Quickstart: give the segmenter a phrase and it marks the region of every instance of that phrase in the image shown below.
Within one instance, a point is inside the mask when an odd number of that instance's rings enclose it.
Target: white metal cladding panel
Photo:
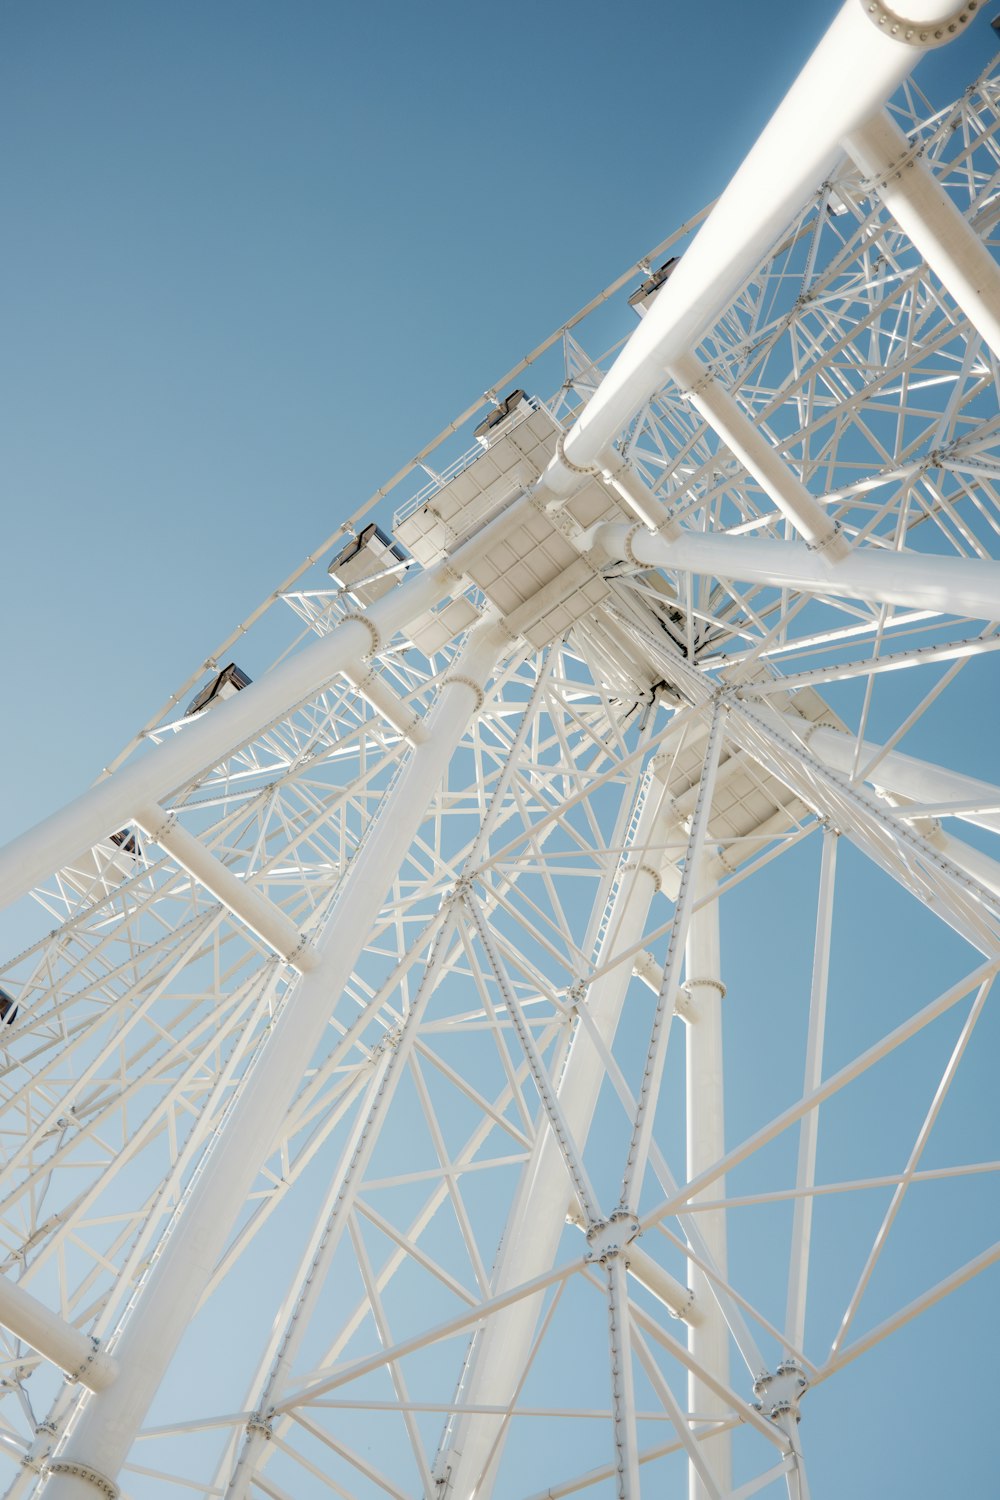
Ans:
[[[490,512],[528,487],[538,478],[547,460],[546,452],[536,439],[530,445],[532,452],[538,452],[538,462],[524,453],[515,441],[516,434],[528,426],[532,419],[519,425],[514,434],[499,438],[468,467],[429,497],[425,503],[411,514],[397,521],[395,530],[399,540],[424,564],[435,561],[452,545],[463,537]],[[551,424],[551,419],[542,413],[545,421]]]
[[[553,607],[542,613],[533,624],[524,628],[523,633],[528,641],[538,649],[564,635],[576,622],[588,614],[608,594],[608,587],[599,576],[593,575],[584,583],[576,588]]]
[[[516,530],[491,544],[487,551],[469,566],[469,575],[504,614],[508,614],[529,599],[542,587],[579,561],[579,554],[539,511],[530,513]]]
[[[422,652],[429,656],[442,650],[444,646],[473,625],[482,613],[473,602],[462,594],[439,609],[422,615],[409,627],[410,637]]]

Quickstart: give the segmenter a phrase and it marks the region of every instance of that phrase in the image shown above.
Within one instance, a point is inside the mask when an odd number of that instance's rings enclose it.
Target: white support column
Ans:
[[[800,1125],[796,1188],[801,1195],[794,1202],[785,1333],[792,1349],[803,1349],[805,1330],[813,1200],[808,1191],[814,1186],[820,1112],[816,1109],[805,1116]],[[824,834],[820,876],[803,1087],[803,1095],[813,1093],[821,1083],[832,928],[836,858],[839,834],[828,828]]]
[[[192,1190],[114,1349],[122,1374],[112,1389],[91,1399],[63,1451],[52,1461],[47,1500],[94,1500],[98,1490],[108,1494],[162,1378],[196,1308],[235,1221],[326,1028],[400,862],[419,827],[470,718],[481,702],[481,689],[508,637],[492,620],[478,626],[427,721],[428,741],[415,748],[379,813],[324,932],[316,942],[320,962],[300,982],[283,1009],[234,1106],[200,1168]]]
[[[121,769],[0,849],[0,906],[7,905],[64,864],[132,820],[137,808],[166,796],[227,757],[230,753],[318,692],[349,666],[358,667],[378,645],[449,594],[455,581],[442,566],[414,576],[375,602],[364,616],[347,617],[332,633],[306,646],[239,693],[217,703],[180,729],[172,738],[131,759]]]
[[[493,1280],[493,1293],[502,1294],[552,1267],[566,1218],[566,1171],[561,1151],[543,1119],[532,1155],[524,1170],[507,1222]],[[673,812],[660,779],[650,773],[647,793],[623,862],[598,963],[602,966],[639,943],[653,898],[660,884],[658,850]],[[477,1337],[461,1397],[471,1405],[505,1405],[511,1399],[527,1357],[538,1318],[540,1299],[524,1298],[483,1325]],[[458,1416],[449,1431],[446,1457],[452,1474],[448,1500],[488,1500],[495,1480],[502,1418],[484,1415]],[[581,1151],[585,1145],[604,1073],[604,1064],[585,1028],[577,1027],[557,1093],[569,1128]],[[588,1011],[605,1045],[612,1044],[631,976],[631,963],[623,962],[593,982],[587,998]]]
[[[118,1367],[116,1360],[99,1348],[97,1340],[66,1323],[31,1294],[5,1276],[0,1275],[0,1324],[62,1370],[71,1379],[94,1391],[107,1389],[117,1377]]]
[[[135,809],[134,820],[150,839],[157,843],[189,874],[299,972],[306,972],[317,964],[316,952],[309,940],[282,911],[259,892],[239,879],[169,812],[157,803],[151,802]]]
[[[718,900],[703,904],[691,917],[685,953],[685,989],[690,997],[689,1023],[686,1027],[687,1174],[690,1181],[725,1155],[722,1012],[725,990],[721,976]],[[697,1266],[691,1266],[691,1289],[702,1316],[688,1328],[688,1347],[695,1360],[718,1381],[729,1385],[729,1331],[707,1277]],[[728,1495],[732,1484],[731,1434],[726,1432],[703,1442],[703,1456],[721,1494]],[[698,1214],[699,1228],[720,1274],[727,1275],[727,1252],[725,1210]],[[692,1372],[689,1376],[689,1410],[704,1418],[723,1420],[731,1414],[722,1398]],[[714,889],[714,851],[705,851],[696,873],[696,896],[700,901]],[[689,1467],[689,1500],[708,1500],[708,1491],[693,1465]],[[704,1197],[725,1196],[724,1179],[718,1179]]]
[[[1000,267],[971,225],[917,153],[917,148],[884,110],[846,137],[845,145],[851,157],[874,183],[885,206],[992,351],[1000,357]]]
[[[636,1110],[622,1178],[620,1208],[634,1215],[638,1214],[653,1134],[676,998],[680,987],[680,958],[687,941],[698,889],[715,783],[723,741],[723,709],[717,699],[712,709],[713,717],[701,771],[669,937],[663,976],[654,1012],[646,1058],[636,1100]]]
[[[612,558],[642,566],[657,567],[817,594],[825,594],[957,614],[990,621],[1000,619],[1000,561],[897,552],[869,546],[852,552],[835,563],[803,543],[722,534],[685,531],[673,539],[618,522],[597,527],[589,538],[592,548]]]
[[[649,529],[670,536],[674,535],[678,528],[667,507],[661,499],[650,491],[639,475],[614,448],[601,455],[600,466],[605,482],[616,491],[625,503]]]
[[[609,1341],[612,1409],[616,1455],[618,1500],[640,1500],[639,1460],[636,1427],[627,1277],[625,1259],[621,1252],[612,1252],[605,1261],[608,1295]]]

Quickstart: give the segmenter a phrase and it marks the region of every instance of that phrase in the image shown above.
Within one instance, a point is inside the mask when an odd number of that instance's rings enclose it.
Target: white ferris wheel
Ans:
[[[962,1419],[963,1393],[982,1379],[1000,1241],[993,981],[1000,966],[1000,778],[988,775],[1000,590],[1000,273],[990,248],[1000,216],[1000,77],[988,70],[944,109],[926,100],[910,70],[971,21],[976,1],[908,0],[903,18],[876,0],[849,0],[723,196],[621,275],[385,484],[218,648],[90,791],[0,852],[0,887],[7,902],[31,892],[53,927],[0,973],[3,1177],[0,1186],[0,1458],[8,1500],[176,1496],[422,1498],[690,1495],[825,1494],[831,1452],[850,1445],[862,1495],[876,1448],[934,1439],[987,1450],[992,1433]],[[925,1398],[894,1406],[894,1384]]]

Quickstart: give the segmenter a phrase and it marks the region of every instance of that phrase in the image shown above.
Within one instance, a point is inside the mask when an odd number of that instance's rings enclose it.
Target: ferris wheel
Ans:
[[[46,927],[0,973],[3,1176],[0,1185],[0,1459],[9,1500],[135,1497],[521,1497],[821,1495],[847,1437],[858,1472],[927,1426],[945,1443],[988,1345],[1000,1240],[993,982],[1000,967],[1000,789],[990,769],[1000,606],[1000,275],[991,250],[1000,216],[1000,75],[988,68],[953,105],[933,106],[908,75],[923,50],[950,41],[977,9],[909,0],[909,21],[874,0],[849,0],[744,165],[718,201],[618,277],[383,486],[217,649],[90,791],[0,852],[0,889],[9,903],[29,894]],[[917,1418],[891,1401],[891,1386],[926,1397]],[[961,1442],[985,1451],[992,1435],[968,1423]]]

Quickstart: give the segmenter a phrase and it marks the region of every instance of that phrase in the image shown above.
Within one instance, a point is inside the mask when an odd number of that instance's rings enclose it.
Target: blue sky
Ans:
[[[80,790],[217,641],[351,510],[474,397],[627,265],[720,190],[836,8],[775,0],[697,7],[542,3],[536,6],[271,4],[9,3],[0,12],[0,187],[7,225],[2,307],[0,490],[7,552],[3,689],[18,718],[0,747],[4,784],[0,836],[8,836]],[[928,59],[921,74],[942,100],[959,90],[991,57],[993,38],[983,19],[957,43]]]
[[[533,7],[219,3],[7,3],[0,11],[0,189],[7,219],[2,306],[0,490],[6,537],[3,776],[0,836],[9,836],[82,789],[193,666],[326,534],[476,395],[627,265],[722,188],[837,6],[768,0],[697,7],[541,3]],[[953,97],[991,58],[994,38],[983,18],[959,42],[928,59],[918,76],[939,103]],[[887,1375],[874,1374],[881,1401],[894,1405]]]

